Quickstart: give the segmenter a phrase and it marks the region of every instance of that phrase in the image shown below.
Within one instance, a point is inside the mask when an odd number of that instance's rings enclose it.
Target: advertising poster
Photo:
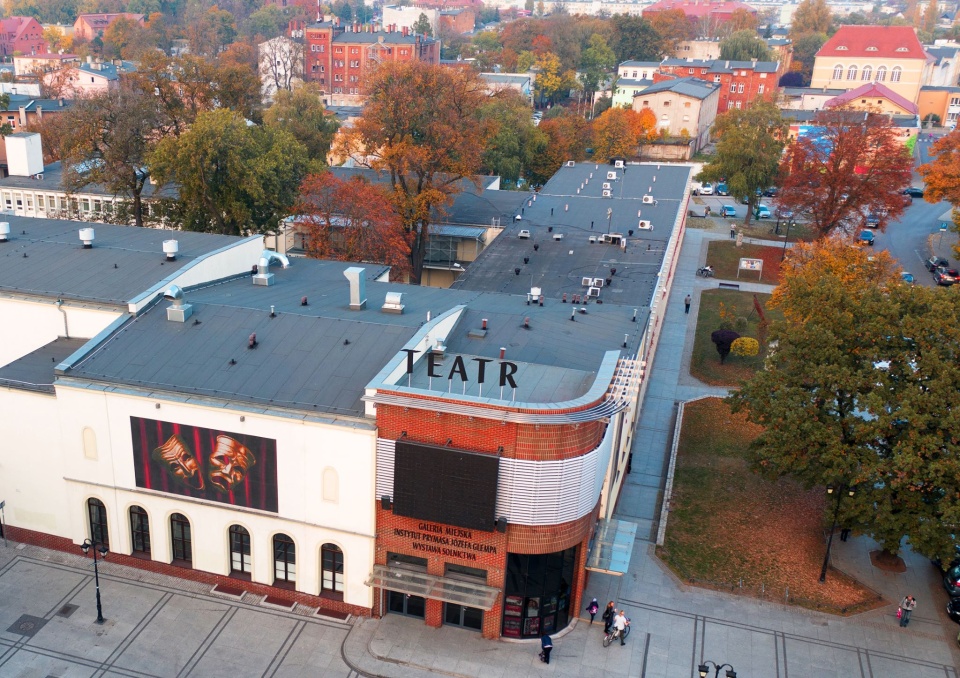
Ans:
[[[142,488],[273,512],[278,512],[276,440],[136,417],[130,417],[136,486]]]

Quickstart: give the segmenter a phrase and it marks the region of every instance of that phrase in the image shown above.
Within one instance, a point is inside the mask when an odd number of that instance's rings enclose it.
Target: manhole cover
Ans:
[[[34,635],[45,625],[47,620],[30,615],[23,615],[13,623],[7,630],[7,632],[30,637]]]

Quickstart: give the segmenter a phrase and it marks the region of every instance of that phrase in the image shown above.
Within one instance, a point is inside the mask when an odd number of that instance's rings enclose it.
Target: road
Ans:
[[[930,203],[921,198],[915,198],[913,204],[907,207],[899,219],[888,224],[884,232],[876,231],[876,250],[886,249],[900,263],[904,271],[913,273],[917,284],[933,286],[932,276],[925,270],[923,262],[933,254],[928,243],[931,234],[936,235],[932,242],[938,254],[956,264],[951,248],[958,236],[948,231],[941,239],[939,228],[946,215],[948,222],[951,206],[948,202]],[[713,196],[698,196],[705,206],[709,205],[714,215],[720,214],[721,205],[734,205],[738,218],[729,220],[736,223],[745,217],[746,206],[740,205],[733,197]],[[916,171],[916,167],[931,160],[929,153],[931,141],[923,140],[916,144],[915,163],[912,186],[923,187],[923,180]],[[765,198],[764,203],[773,209],[774,205],[771,199]]]

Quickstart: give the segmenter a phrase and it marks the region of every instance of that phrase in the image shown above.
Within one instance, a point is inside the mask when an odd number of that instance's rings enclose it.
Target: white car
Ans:
[[[707,182],[702,184],[699,190],[700,195],[714,195],[714,187],[712,183]]]

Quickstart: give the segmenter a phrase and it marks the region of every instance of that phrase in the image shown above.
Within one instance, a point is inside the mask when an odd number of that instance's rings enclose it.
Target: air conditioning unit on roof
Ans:
[[[602,191],[602,197],[608,197],[606,198],[612,197],[612,193],[611,190],[607,189]]]
[[[622,160],[616,160],[615,163],[615,167],[618,168],[623,168],[624,166],[624,161]]]
[[[593,286],[592,285],[593,278],[589,277],[582,277],[581,284],[582,286],[587,287]]]
[[[642,230],[652,230],[652,223],[648,220],[640,220],[638,224],[638,228]]]
[[[642,202],[645,204],[653,204],[654,200],[653,196],[651,195],[644,195],[642,198]]]
[[[611,188],[611,184],[608,182],[604,182],[602,185],[602,189],[605,189],[610,190]]]
[[[588,297],[599,298],[600,294],[600,288],[596,287],[590,287],[588,291]]]
[[[566,167],[575,167],[575,161],[568,161],[565,163]]]
[[[607,174],[607,179],[610,180],[615,180],[617,179],[617,175],[616,171],[608,171]]]

